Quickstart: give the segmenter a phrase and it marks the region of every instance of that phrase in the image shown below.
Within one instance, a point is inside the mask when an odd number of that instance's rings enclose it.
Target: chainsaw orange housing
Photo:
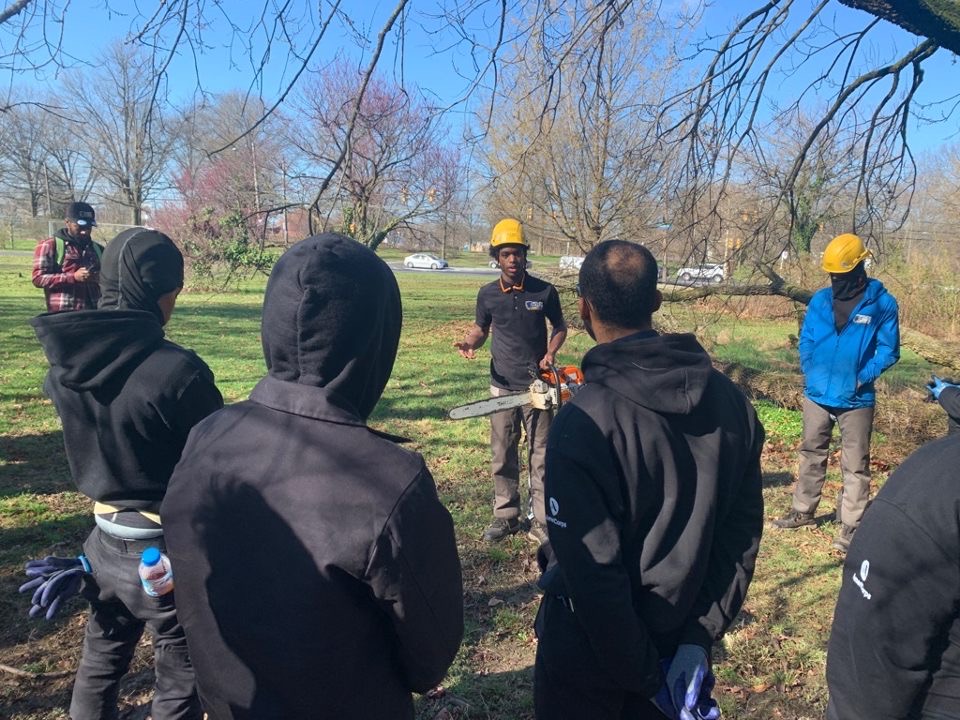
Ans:
[[[583,385],[584,379],[582,372],[577,366],[571,365],[555,367],[558,375],[563,386],[576,385]],[[556,383],[556,378],[552,370],[542,370],[540,374],[541,378],[552,386]],[[571,396],[570,390],[565,387],[560,387],[560,401],[567,401]]]

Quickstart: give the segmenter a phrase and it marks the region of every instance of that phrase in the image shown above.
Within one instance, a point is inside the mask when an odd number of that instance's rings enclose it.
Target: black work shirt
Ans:
[[[535,372],[540,361],[547,352],[547,319],[555,329],[565,327],[559,296],[555,286],[525,273],[520,289],[508,286],[505,293],[500,279],[482,287],[477,296],[476,323],[485,333],[492,328],[491,357],[491,381],[494,386],[510,390],[525,390],[532,381],[531,370]]]

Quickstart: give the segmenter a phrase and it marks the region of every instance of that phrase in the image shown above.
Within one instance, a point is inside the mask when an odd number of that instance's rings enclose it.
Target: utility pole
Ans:
[[[282,178],[283,229],[284,246],[289,246],[288,214],[286,191],[287,191],[286,178],[286,166],[282,160],[280,166]]]
[[[48,218],[52,216],[49,179],[47,164],[45,162],[43,165],[45,185],[46,207],[46,213]]]

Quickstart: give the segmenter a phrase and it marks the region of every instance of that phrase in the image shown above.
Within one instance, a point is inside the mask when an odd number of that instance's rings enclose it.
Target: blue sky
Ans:
[[[433,47],[449,41],[431,37],[420,28],[414,17],[408,18],[402,65],[397,60],[399,53],[393,38],[387,42],[381,60],[381,68],[396,79],[415,84],[444,104],[462,96],[469,84],[453,69],[456,62],[467,75],[471,73],[470,59],[463,52],[438,54]],[[65,48],[80,60],[93,61],[100,49],[129,30],[132,17],[105,11],[104,0],[73,0],[69,5],[66,21]],[[229,46],[230,35],[222,21],[216,21],[204,35],[209,46],[200,60],[200,78],[204,89],[215,92],[248,88],[251,72],[248,59],[235,49],[232,56]],[[955,96],[956,56],[942,49],[927,64],[927,72],[917,100],[925,105]],[[347,0],[342,4],[351,16],[357,33],[374,37],[395,3],[376,0]],[[884,21],[872,35],[874,39],[870,52],[880,59],[889,59],[915,45],[918,38]],[[946,123],[916,123],[912,129],[912,145],[921,151],[934,148],[946,141],[957,142],[958,121]],[[715,35],[731,26],[738,15],[759,2],[721,0],[708,9],[700,33],[708,26]],[[279,92],[293,72],[285,53],[275,53],[269,63],[262,89],[268,102]],[[872,16],[833,2],[827,19],[840,31],[862,27]],[[181,57],[173,66],[173,91],[182,99],[191,93],[197,82],[192,59]],[[361,61],[352,38],[334,34],[325,39],[314,59],[321,62],[331,60],[337,52],[348,52]],[[222,4],[233,18],[251,17],[249,6],[256,4],[242,0],[224,0]],[[802,70],[795,79],[781,78],[772,99],[781,100],[797,88],[804,76]],[[434,3],[411,2],[415,12]],[[16,84],[34,84],[26,75],[16,78]],[[932,106],[927,112],[936,117],[938,109]],[[121,8],[134,4],[113,2]],[[483,18],[477,17],[474,24],[482,24]],[[312,8],[319,4],[315,1],[306,5]],[[216,6],[208,2],[208,12]]]

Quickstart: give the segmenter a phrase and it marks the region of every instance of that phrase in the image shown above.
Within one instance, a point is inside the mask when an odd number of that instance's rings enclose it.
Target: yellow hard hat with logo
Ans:
[[[849,272],[872,254],[866,249],[862,241],[856,234],[846,233],[837,236],[826,246],[822,260],[822,269],[828,273],[841,274]]]
[[[491,250],[491,254],[495,254],[501,247],[513,245],[525,247],[529,247],[524,237],[522,226],[518,220],[511,218],[507,218],[502,220],[495,225],[493,229],[490,242]]]

